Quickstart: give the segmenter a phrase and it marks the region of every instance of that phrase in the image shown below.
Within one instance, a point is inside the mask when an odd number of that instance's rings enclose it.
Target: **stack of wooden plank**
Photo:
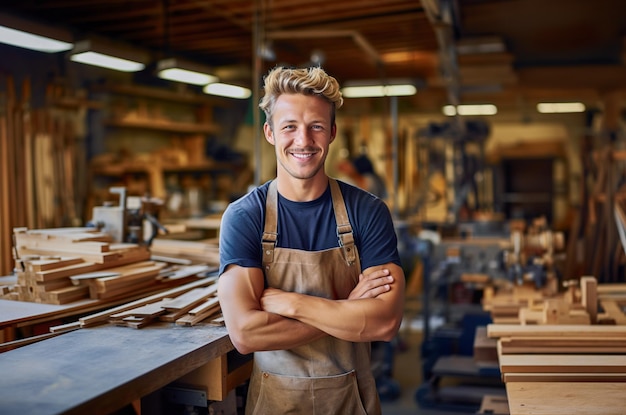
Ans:
[[[217,277],[203,277],[162,292],[157,293],[98,313],[86,316],[80,318],[78,324],[82,328],[108,323],[137,328],[143,327],[154,321],[174,322],[178,325],[185,326],[192,326],[202,322],[219,325],[224,325],[217,296]]]
[[[503,380],[506,386],[508,403],[511,415],[541,414],[621,414],[625,408],[623,397],[626,387],[626,326],[610,325],[516,325],[494,324],[488,327],[488,337],[498,339],[498,358]]]
[[[150,261],[151,253],[148,248],[134,244],[120,243],[112,243],[109,235],[92,228],[64,228],[33,230],[18,228],[13,231],[16,255],[17,285],[1,298],[57,304],[64,304],[87,298],[104,300],[117,299],[158,290],[163,290],[186,282],[209,270],[207,265],[198,265],[186,267],[169,265],[165,262]]]
[[[185,293],[173,298],[166,297],[158,301],[113,314],[109,318],[109,322],[118,325],[136,328],[141,328],[155,320],[170,322],[174,322],[179,325],[188,326],[192,326],[212,316],[217,317],[220,311],[218,300],[216,296],[215,297],[217,285],[215,284],[206,287],[195,288]]]
[[[530,285],[516,286],[511,290],[494,294],[492,289],[485,290],[486,294],[483,299],[483,308],[490,312],[493,322],[497,324],[596,324],[622,325],[626,323],[626,316],[621,309],[626,303],[626,284],[597,284],[595,277],[585,276],[569,284],[565,291],[557,294],[549,293],[537,289]]]
[[[541,414],[611,414],[622,413],[626,407],[623,400],[623,394],[626,390],[626,317],[622,308],[626,302],[626,284],[598,285],[594,277],[582,277],[578,287],[570,286],[561,299],[546,298],[540,315],[534,319],[519,319],[516,324],[493,323],[487,326],[487,335],[496,349],[501,374],[506,386],[508,403],[511,415]],[[520,314],[529,309],[520,308]]]

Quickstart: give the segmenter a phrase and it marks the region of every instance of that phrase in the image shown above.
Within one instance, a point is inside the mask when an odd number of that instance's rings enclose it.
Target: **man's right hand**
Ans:
[[[356,287],[351,292],[347,299],[374,298],[390,290],[391,289],[390,284],[394,283],[394,278],[390,274],[389,270],[385,268],[370,272],[366,275],[362,274],[359,275],[359,281]]]

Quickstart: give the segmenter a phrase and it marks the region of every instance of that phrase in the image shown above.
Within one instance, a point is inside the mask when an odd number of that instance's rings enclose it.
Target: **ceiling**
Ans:
[[[626,91],[626,1],[618,0],[247,0],[3,0],[3,10],[20,16],[69,27],[77,37],[98,34],[148,49],[156,56],[176,55],[213,66],[221,77],[228,81],[252,84],[255,62],[260,73],[277,64],[297,66],[318,62],[341,82],[403,78],[417,79],[424,89],[410,100],[420,109],[436,108],[447,102],[489,102],[514,109],[525,103],[541,100],[582,100],[594,106],[605,94]],[[468,52],[465,48],[486,38],[498,40],[504,49],[487,53]],[[269,57],[255,61],[254,49],[263,50]]]

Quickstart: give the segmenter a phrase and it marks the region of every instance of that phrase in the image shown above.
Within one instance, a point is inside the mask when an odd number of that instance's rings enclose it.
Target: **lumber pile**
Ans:
[[[14,233],[14,247],[16,255],[17,284],[9,292],[3,294],[1,298],[55,304],[64,304],[84,299],[112,300],[167,289],[184,283],[211,269],[205,265],[182,266],[151,260],[151,254],[148,248],[136,244],[120,243],[112,243],[111,236],[92,228],[64,228],[29,230],[25,228],[15,228]]]
[[[217,277],[203,277],[163,292],[158,293],[94,314],[82,317],[78,320],[81,328],[90,327],[107,323],[136,328],[144,327],[152,322],[159,321],[171,322],[181,326],[193,326],[202,322],[210,324],[224,325],[217,296]]]
[[[533,413],[575,414],[580,413],[595,413],[599,414],[618,413],[624,409],[622,394],[626,386],[626,318],[623,311],[626,304],[626,284],[598,284],[594,277],[581,277],[579,284],[570,284],[562,295],[551,298],[526,297],[526,306],[518,308],[519,317],[516,322],[494,323],[487,326],[486,335],[479,344],[482,356],[497,356],[502,378],[506,386],[508,403],[511,415],[523,415]],[[619,402],[618,407],[594,403],[584,399],[570,399],[579,396],[603,396],[604,401],[612,404]],[[533,298],[535,307],[528,307],[528,298]],[[549,390],[550,394],[542,393]]]
[[[576,280],[566,282],[566,291],[555,293],[539,290],[530,285],[516,286],[509,290],[502,290],[495,293],[493,287],[488,287],[483,298],[483,309],[490,312],[494,324],[585,324],[626,325],[626,316],[622,308],[626,305],[626,284],[597,284],[595,277],[586,276]]]
[[[173,298],[166,297],[157,302],[151,303],[128,310],[112,314],[109,318],[109,322],[121,326],[126,326],[134,328],[140,328],[145,326],[155,320],[171,322],[184,326],[192,326],[220,312],[219,302],[216,296],[216,283],[206,287],[195,288],[185,293]]]
[[[34,90],[29,77],[23,77],[20,82],[11,75],[3,74],[0,78],[0,275],[7,275],[12,271],[11,230],[19,225],[34,228],[69,226],[80,222],[84,216],[83,205],[87,189],[85,179],[87,169],[85,156],[86,122],[87,109],[98,105],[86,99],[86,90],[75,90],[68,80],[56,78],[49,81],[44,90]],[[45,96],[45,102],[32,106],[32,96]]]

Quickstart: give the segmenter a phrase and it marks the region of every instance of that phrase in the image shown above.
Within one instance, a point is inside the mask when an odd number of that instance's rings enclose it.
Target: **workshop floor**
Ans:
[[[417,389],[422,383],[422,368],[420,358],[420,349],[423,337],[422,332],[423,320],[421,314],[413,309],[420,306],[407,301],[407,306],[403,323],[399,333],[399,338],[403,347],[397,347],[394,359],[393,379],[399,383],[401,394],[399,398],[391,402],[382,402],[382,415],[459,415],[455,412],[431,410],[418,407],[414,396]],[[431,327],[435,326],[441,322],[431,319]]]

